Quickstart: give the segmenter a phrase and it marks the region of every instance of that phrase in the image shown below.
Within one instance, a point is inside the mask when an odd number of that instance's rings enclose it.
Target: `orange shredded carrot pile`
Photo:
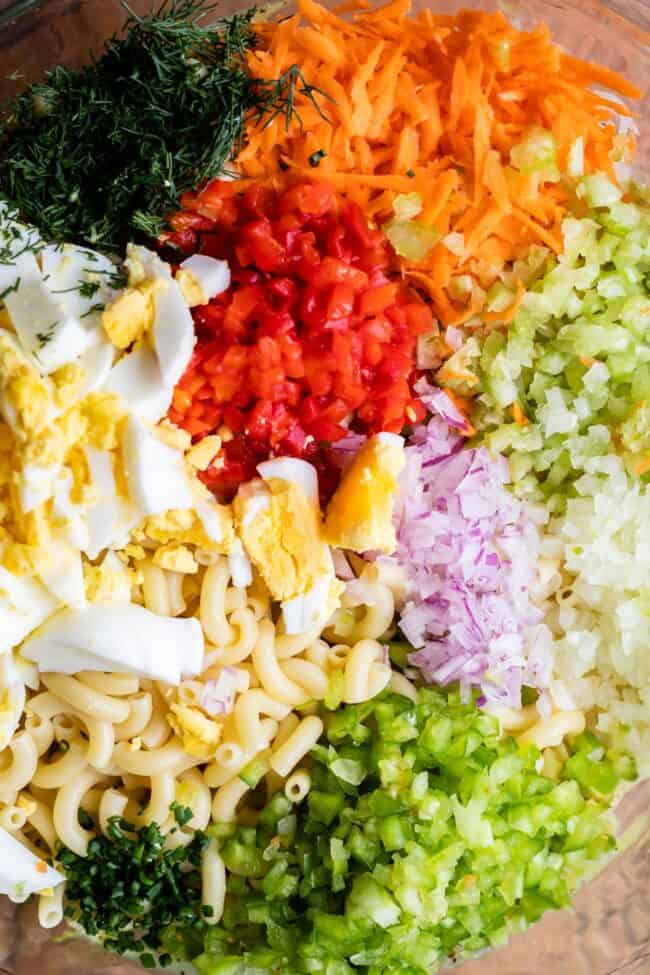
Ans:
[[[447,291],[454,273],[469,274],[485,288],[506,262],[526,256],[531,244],[542,244],[557,253],[562,247],[561,227],[567,196],[561,182],[539,183],[534,174],[523,174],[509,162],[511,149],[523,141],[533,124],[552,132],[557,148],[557,165],[564,172],[571,147],[578,136],[583,138],[585,172],[601,170],[614,179],[613,160],[621,148],[612,112],[631,114],[625,106],[589,89],[593,84],[629,99],[640,93],[622,77],[602,67],[570,57],[551,41],[547,28],[541,25],[531,32],[518,32],[501,14],[466,10],[453,17],[425,10],[410,18],[410,0],[395,0],[380,8],[371,8],[366,0],[346,3],[335,13],[311,0],[297,0],[298,15],[285,20],[259,24],[260,48],[249,55],[249,68],[256,77],[271,80],[298,63],[305,81],[327,92],[333,101],[319,100],[325,119],[304,93],[297,92],[296,103],[303,125],[294,119],[288,128],[280,115],[265,128],[251,124],[237,163],[242,176],[280,180],[296,173],[329,180],[364,209],[370,219],[380,224],[392,218],[392,202],[397,194],[418,192],[424,203],[418,221],[437,229],[441,239],[418,266],[404,262],[404,269],[429,295],[444,324],[461,324],[477,312],[474,298],[460,306]],[[462,253],[452,253],[443,240],[451,232],[464,235]],[[519,293],[509,315],[513,316],[521,298]]]

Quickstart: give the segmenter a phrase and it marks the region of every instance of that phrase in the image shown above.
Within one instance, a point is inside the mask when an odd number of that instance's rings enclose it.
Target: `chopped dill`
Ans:
[[[294,116],[302,124],[295,106],[296,94],[304,95],[323,115],[317,97],[327,95],[307,82],[295,64],[275,80],[255,80],[247,70],[246,56],[256,45],[255,8],[209,25],[204,22],[216,5],[205,0],[166,0],[147,16],[138,16],[125,4],[128,16],[123,32],[109,39],[99,57],[78,71],[58,66],[41,83],[31,85],[14,99],[0,128],[0,192],[50,240],[72,239],[108,252],[120,250],[131,236],[155,237],[165,226],[165,216],[179,205],[181,194],[222,173],[241,145],[246,119],[265,124],[282,114],[288,126]]]
[[[43,349],[52,339],[58,322],[54,322],[45,328],[42,332],[36,333],[36,338],[39,349]]]

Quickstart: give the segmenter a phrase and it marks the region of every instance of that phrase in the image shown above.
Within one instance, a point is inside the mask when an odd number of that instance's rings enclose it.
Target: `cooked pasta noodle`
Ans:
[[[329,684],[329,679],[323,668],[305,659],[295,657],[284,660],[282,668],[284,675],[304,689],[310,699],[321,700],[326,696]]]
[[[171,804],[175,799],[176,784],[174,776],[168,771],[162,771],[156,774],[151,775],[150,782],[150,794],[148,803],[138,819],[137,825],[148,825],[152,823],[164,824],[169,817]]]
[[[137,693],[140,688],[139,678],[128,674],[107,673],[90,671],[85,671],[75,675],[82,683],[95,690],[111,696],[130,696]]]
[[[152,694],[147,691],[142,691],[128,698],[129,714],[126,720],[113,726],[114,733],[116,741],[128,740],[142,733],[149,724],[153,711],[153,703]]]
[[[127,719],[129,712],[128,702],[88,687],[72,676],[52,673],[42,673],[41,678],[43,684],[60,698],[67,702],[77,711],[84,715],[114,723],[118,723]]]
[[[162,616],[171,616],[171,609],[170,596],[164,570],[147,559],[140,564],[140,569],[142,576],[142,587],[145,607],[152,612]]]
[[[79,824],[78,814],[82,799],[85,793],[104,778],[100,773],[93,771],[85,771],[64,786],[58,791],[53,808],[53,820],[56,831],[63,844],[80,856],[86,856],[88,843],[95,834],[93,830],[87,830]]]
[[[286,796],[291,802],[296,803],[301,802],[307,795],[311,787],[311,777],[308,771],[301,769],[292,773],[287,779],[284,788],[284,792]]]
[[[8,765],[0,770],[0,792],[18,791],[24,788],[34,777],[39,761],[37,749],[33,738],[27,733],[23,731],[16,734],[2,754],[10,753],[10,760]]]
[[[171,616],[176,617],[182,614],[186,608],[186,602],[184,596],[184,574],[172,571],[168,571],[166,577],[170,614]]]
[[[38,756],[42,756],[50,747],[54,740],[54,728],[50,719],[43,718],[36,714],[26,714],[24,725],[25,732],[31,736],[34,741]]]
[[[86,743],[80,739],[71,741],[67,750],[58,754],[52,761],[45,761],[41,759],[35,772],[31,777],[31,784],[44,789],[57,789],[70,782],[82,772],[87,766],[86,755]]]
[[[279,747],[273,750],[270,760],[271,767],[278,775],[286,777],[317,742],[323,732],[323,722],[318,716],[308,716],[302,720],[298,726]]]
[[[55,852],[56,842],[56,832],[54,826],[51,807],[44,802],[34,798],[30,793],[26,793],[28,800],[34,804],[34,808],[28,812],[27,819],[32,828],[38,833],[40,837],[47,846],[51,852]]]
[[[309,698],[304,689],[287,677],[279,665],[274,648],[275,629],[271,620],[263,620],[259,625],[258,639],[253,649],[253,664],[263,687],[269,696],[292,707],[304,704]]]
[[[148,750],[142,749],[134,749],[125,742],[121,742],[115,745],[113,752],[112,763],[121,770],[140,776],[150,776],[171,770],[186,758],[186,754],[179,740],[174,739],[161,747]]]
[[[98,816],[99,828],[103,835],[110,836],[109,829],[109,820],[113,817],[123,817],[128,804],[128,797],[121,792],[115,789],[107,789],[103,794],[99,805]]]
[[[22,809],[16,805],[8,805],[0,810],[0,828],[4,829],[10,832],[22,829],[25,825],[27,821],[27,814],[25,809]]]
[[[204,907],[208,907],[212,910],[204,916],[207,924],[216,924],[222,919],[226,890],[226,877],[225,866],[220,854],[218,846],[215,840],[211,840],[203,853],[201,866],[202,900]]]
[[[229,578],[229,570],[225,558],[210,566],[206,570],[202,581],[199,613],[201,625],[207,639],[218,648],[222,648],[231,643],[233,636],[232,631],[225,614],[225,593]]]
[[[370,686],[372,665],[383,660],[383,648],[374,640],[365,639],[360,641],[353,646],[345,666],[344,675],[344,700],[348,703],[359,703],[374,696]],[[385,677],[384,687],[390,678],[390,669],[385,664],[385,672],[379,671],[379,684]]]
[[[290,711],[289,706],[272,698],[269,694],[257,689],[248,691],[240,696],[235,704],[234,715],[238,736],[245,752],[254,754],[264,746],[264,737],[260,715],[264,714],[277,720],[282,720]]]
[[[242,798],[249,790],[249,786],[241,779],[237,777],[219,788],[215,794],[212,804],[212,820],[219,823],[229,823],[235,820],[237,807]]]
[[[51,929],[59,925],[63,920],[63,898],[65,883],[58,884],[49,894],[44,892],[39,895],[38,910],[38,918],[40,926],[46,929]]]

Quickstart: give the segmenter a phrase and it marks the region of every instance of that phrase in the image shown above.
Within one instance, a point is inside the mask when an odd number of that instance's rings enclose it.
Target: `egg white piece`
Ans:
[[[46,864],[45,860],[36,856],[6,830],[0,828],[0,892],[16,903],[22,903],[31,895],[55,887],[64,882],[65,878],[61,873]]]
[[[84,373],[84,379],[79,394],[80,399],[101,388],[105,385],[112,368],[115,356],[115,349],[111,342],[102,340],[82,354],[78,361]]]
[[[98,319],[94,321],[83,319],[68,310],[59,297],[50,290],[33,253],[25,253],[19,257],[13,268],[15,276],[15,288],[5,295],[4,302],[21,345],[27,354],[33,356],[43,374],[49,374],[68,362],[72,361],[101,338]]]
[[[26,636],[56,610],[59,604],[55,597],[35,578],[24,576],[16,576],[0,566],[0,618],[2,622],[0,629],[0,654],[5,653],[17,646]]]
[[[203,499],[199,499],[194,502],[195,511],[201,523],[206,534],[211,541],[220,542],[223,540],[223,522],[214,504],[207,500]]]
[[[120,396],[128,410],[151,422],[157,422],[168,410],[172,400],[173,386],[164,382],[156,354],[148,346],[144,345],[122,357],[111,369],[105,383],[105,389]]]
[[[184,270],[190,272],[204,293],[206,303],[226,290],[230,286],[231,280],[230,269],[227,262],[206,255],[196,254],[189,257],[179,265]]]
[[[5,749],[16,731],[20,722],[24,710],[26,699],[25,685],[21,683],[14,683],[0,691],[0,749]]]
[[[52,497],[56,482],[61,472],[61,464],[43,466],[29,462],[23,468],[20,474],[19,489],[20,504],[23,512],[28,513]]]
[[[99,323],[100,311],[96,306],[106,304],[114,298],[117,292],[111,285],[117,270],[114,264],[105,256],[90,249],[67,243],[62,245],[46,245],[40,253],[41,268],[49,291],[54,295],[67,312],[86,322],[94,330]]]
[[[185,299],[175,281],[169,280],[166,287],[155,291],[155,316],[153,328],[153,338],[155,350],[164,386],[174,387],[183,374],[189,363],[196,340],[192,315]]]
[[[32,662],[25,659],[17,649],[0,655],[0,691],[18,685],[24,685],[33,690],[38,690],[40,681],[37,666]]]
[[[113,467],[113,460],[110,452],[86,446],[85,453],[93,487],[98,495],[95,504],[88,510],[85,520],[88,536],[82,551],[91,559],[95,559],[101,551],[109,547],[114,541],[119,513],[119,502]]]
[[[308,592],[294,597],[282,603],[282,616],[285,630],[287,634],[298,634],[306,632],[312,629],[324,627],[330,614],[329,603],[329,592],[332,579],[325,577],[316,582]]]
[[[48,561],[45,566],[39,566],[39,577],[48,590],[61,604],[76,608],[86,606],[86,598],[81,553],[77,550],[61,543],[51,542],[47,550]]]
[[[257,467],[257,471],[266,482],[275,479],[285,480],[299,485],[310,502],[317,507],[319,503],[318,482],[317,472],[311,463],[296,458],[282,457],[262,462]]]
[[[160,277],[168,280],[172,279],[171,269],[168,263],[162,260],[156,252],[146,247],[129,242],[126,249],[125,265],[129,273],[129,283],[134,283],[145,278],[153,278]]]
[[[132,500],[144,516],[159,514],[172,509],[193,509],[193,500],[190,482],[184,464],[182,453],[161,441],[141,420],[131,414],[125,425],[122,434],[122,449],[125,472]]]
[[[24,643],[21,654],[39,665],[40,669],[66,674],[75,674],[82,670],[107,671],[132,674],[145,678],[160,680],[178,686],[182,676],[194,676],[201,672],[204,652],[204,638],[198,619],[162,617],[137,604],[111,601],[91,603],[81,610],[64,609],[58,612]]]
[[[236,538],[233,543],[231,550],[228,556],[228,563],[232,582],[235,587],[241,588],[245,588],[251,585],[253,579],[251,562],[246,553],[240,539]]]
[[[59,528],[57,533],[60,541],[85,552],[89,545],[89,536],[85,509],[73,502],[71,496],[73,481],[72,475],[69,469],[63,469],[55,482],[52,499],[52,512],[55,518],[63,523]]]

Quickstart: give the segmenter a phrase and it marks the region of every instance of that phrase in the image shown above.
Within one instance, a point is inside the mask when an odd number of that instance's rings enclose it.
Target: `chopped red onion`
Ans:
[[[421,379],[417,388],[425,405],[436,413],[428,423],[416,429],[406,449],[406,465],[400,479],[400,499],[397,512],[398,558],[409,577],[407,600],[400,618],[400,629],[415,648],[408,661],[419,669],[427,681],[444,684],[458,680],[464,692],[478,684],[486,700],[520,707],[522,685],[546,688],[550,679],[551,656],[540,625],[542,614],[529,600],[528,590],[535,580],[539,540],[537,526],[523,505],[505,488],[510,479],[508,463],[503,457],[492,457],[486,448],[463,449],[464,440],[448,426],[459,426],[436,391]]]
[[[237,673],[235,668],[226,666],[221,671],[216,679],[210,679],[206,681],[201,699],[201,707],[212,716],[229,714],[233,710],[237,685]]]

